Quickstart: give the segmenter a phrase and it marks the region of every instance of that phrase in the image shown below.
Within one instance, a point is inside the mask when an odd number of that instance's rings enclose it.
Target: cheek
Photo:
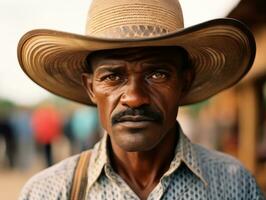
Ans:
[[[156,104],[160,106],[160,109],[162,109],[166,111],[167,112],[173,111],[174,112],[178,107],[181,97],[181,92],[179,89],[179,88],[167,85],[163,86],[165,87],[154,87],[152,92],[151,92],[153,100]]]
[[[100,121],[102,126],[106,131],[107,127],[108,118],[105,112],[107,110],[99,104],[98,106],[99,116]]]
[[[154,89],[152,93],[153,94],[152,97],[154,103],[159,110],[163,116],[164,120],[164,125],[167,127],[171,127],[176,121],[176,120],[178,109],[181,93],[181,92],[178,87],[176,87],[165,85],[165,87],[155,88]]]
[[[102,90],[102,88],[98,87],[100,88],[95,87],[94,92],[95,98],[97,102],[97,106],[99,111],[99,115],[103,128],[108,131],[111,127],[111,119],[112,113],[116,106],[116,103],[118,98],[118,94],[119,93],[108,90]]]

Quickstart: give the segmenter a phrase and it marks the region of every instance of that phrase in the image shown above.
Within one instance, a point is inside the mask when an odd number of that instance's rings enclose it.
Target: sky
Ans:
[[[87,13],[91,0],[82,0],[80,1],[74,0],[6,0],[0,0],[0,23],[1,27],[0,36],[0,98],[7,99],[19,104],[26,105],[30,105],[34,104],[52,95],[31,81],[22,71],[19,66],[17,59],[17,45],[20,38],[23,34],[30,30],[40,28],[52,29],[80,34],[83,34],[85,30],[85,21]],[[180,0],[184,15],[185,27],[209,20],[226,16],[239,2],[241,0],[221,0],[217,1],[211,0]]]

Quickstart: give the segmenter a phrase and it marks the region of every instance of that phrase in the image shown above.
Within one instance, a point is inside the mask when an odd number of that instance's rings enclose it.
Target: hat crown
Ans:
[[[144,38],[158,36],[177,31],[178,30],[184,28],[182,9],[178,0],[94,0],[92,3],[88,14],[86,30],[86,35],[105,38],[121,39],[122,38]]]

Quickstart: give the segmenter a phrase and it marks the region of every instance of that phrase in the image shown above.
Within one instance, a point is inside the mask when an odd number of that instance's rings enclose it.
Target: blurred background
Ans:
[[[0,70],[0,199],[17,199],[21,188],[30,177],[37,172],[69,156],[91,147],[101,136],[103,132],[99,122],[96,108],[88,107],[68,101],[50,94],[29,80],[20,68],[16,56],[16,48],[20,37],[26,32],[32,29],[41,28],[53,29],[82,34],[85,29],[86,16],[90,0],[77,1],[73,0],[66,1],[62,0],[0,0],[0,22],[1,26],[0,41],[1,46],[0,51],[1,61]],[[257,54],[254,65],[248,75],[236,86],[204,102],[191,106],[181,108],[178,118],[184,131],[192,141],[199,143],[208,148],[225,152],[238,158],[252,172],[261,187],[266,194],[266,60],[266,0],[222,0],[218,1],[206,0],[180,0],[183,10],[186,27],[208,20],[227,16],[241,20],[250,27],[255,36],[257,45]]]

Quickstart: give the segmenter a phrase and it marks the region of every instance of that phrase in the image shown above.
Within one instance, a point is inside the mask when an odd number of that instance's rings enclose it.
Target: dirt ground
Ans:
[[[35,167],[31,169],[26,171],[14,170],[6,169],[4,168],[0,169],[0,199],[3,200],[14,200],[18,199],[18,196],[22,187],[25,183],[32,175],[41,170],[41,167],[36,165]]]
[[[3,159],[2,161],[3,154],[4,153],[0,151],[0,200],[17,200],[21,190],[26,181],[35,174],[45,168],[45,163],[44,159],[42,155],[36,154],[33,159],[31,164],[32,164],[27,170],[11,169],[3,165]],[[55,163],[60,161],[69,156],[70,148],[69,150],[69,145],[66,140],[60,140],[53,145],[53,152],[55,160]],[[0,142],[0,148],[1,146],[1,140]]]

